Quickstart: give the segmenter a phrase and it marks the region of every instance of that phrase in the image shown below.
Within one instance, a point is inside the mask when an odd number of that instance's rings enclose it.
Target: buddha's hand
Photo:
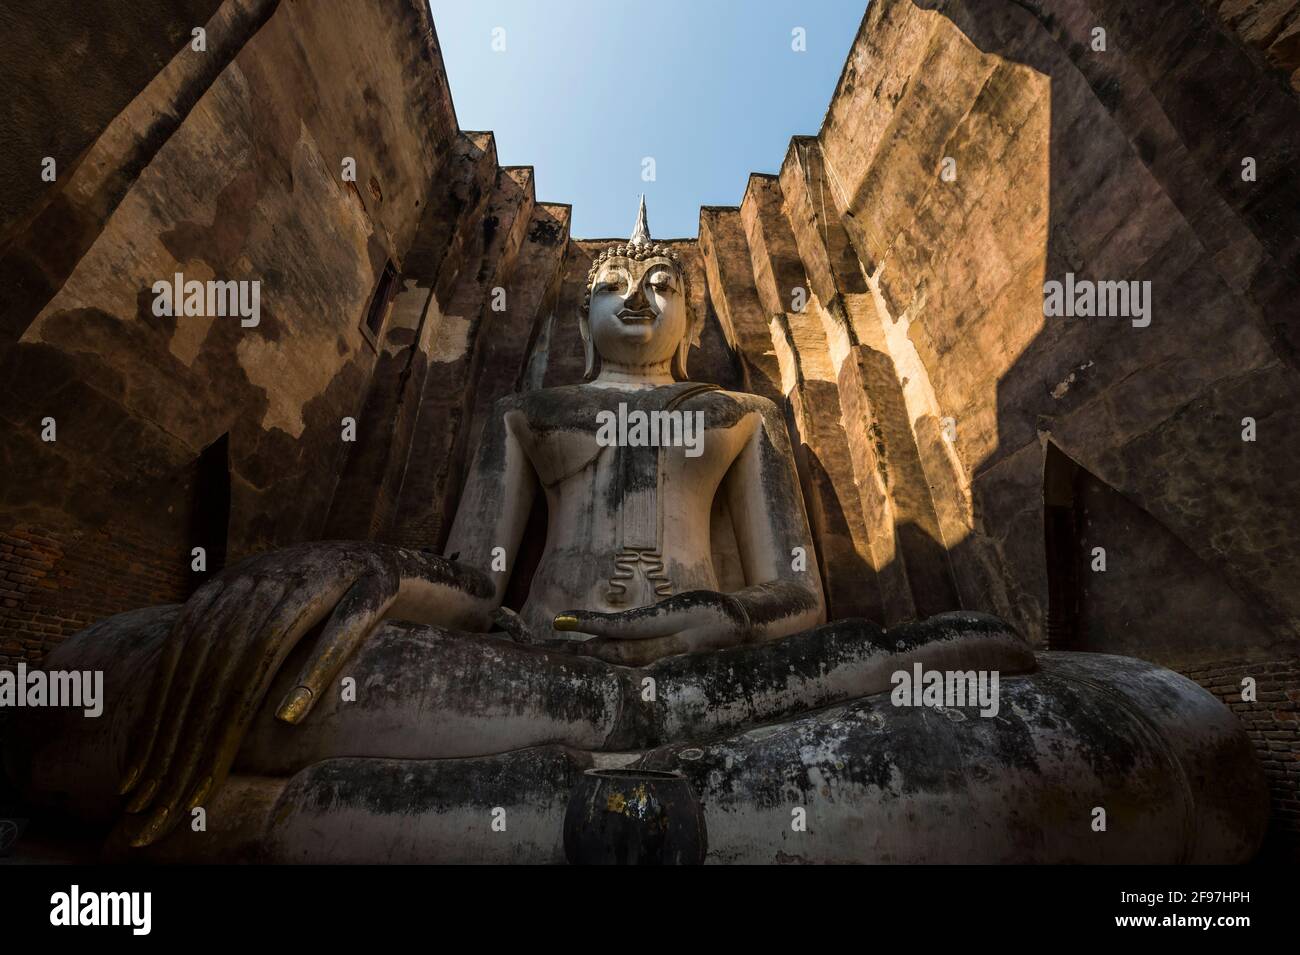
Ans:
[[[279,668],[302,637],[324,622],[317,641],[293,688],[278,707],[277,718],[292,724],[302,719],[365,637],[388,616],[473,630],[490,629],[493,585],[485,573],[428,553],[371,543],[319,541],[261,555],[232,566],[197,590],[181,609],[162,648],[150,698],[120,791],[129,797],[119,834],[138,847],[157,841],[221,784]]]
[[[675,595],[650,606],[616,613],[575,610],[556,615],[555,629],[591,634],[596,638],[575,646],[575,652],[625,666],[643,666],[663,657],[740,645],[750,637],[750,623],[742,602],[732,595],[700,590]]]

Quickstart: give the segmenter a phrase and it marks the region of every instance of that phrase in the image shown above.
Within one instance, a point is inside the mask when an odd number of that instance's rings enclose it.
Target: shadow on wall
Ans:
[[[1094,651],[1136,656],[1167,665],[1187,666],[1227,659],[1266,659],[1282,651],[1250,605],[1170,531],[1135,504],[1048,443],[1046,471],[1046,541],[1049,588],[1048,646],[1052,649]],[[1140,568],[1140,573],[1125,572],[1125,568]]]
[[[881,0],[872,8],[891,30],[921,9],[933,12],[909,81],[897,92],[882,154],[862,161],[876,166],[911,159],[924,194],[899,194],[876,167],[858,176],[844,216],[864,267],[879,285],[888,323],[902,323],[944,412],[959,418],[957,447],[970,481],[971,532],[944,542],[960,580],[993,549],[1007,587],[1005,606],[985,605],[1056,648],[1128,654],[1178,669],[1215,694],[1243,720],[1273,791],[1273,827],[1265,853],[1294,858],[1300,839],[1297,754],[1300,713],[1300,447],[1289,422],[1300,403],[1294,312],[1300,297],[1300,182],[1290,169],[1300,151],[1300,102],[1280,74],[1267,71],[1206,5],[1192,1],[1151,5],[1095,0],[1086,5],[1040,0],[991,5],[935,0]],[[1149,282],[1146,315],[1043,318],[1043,282]],[[943,57],[965,42],[997,62],[948,139],[937,142],[914,132],[942,114]],[[1047,84],[1043,134],[999,124],[1039,84]],[[938,189],[934,171],[948,154],[961,171],[952,191]],[[943,469],[926,466],[937,505],[946,492]],[[1088,43],[1099,25],[1106,30],[1107,53]],[[1243,176],[1247,157],[1259,171],[1256,180]],[[1034,216],[1039,185],[1046,207]],[[981,399],[996,381],[995,401]]]
[[[1270,160],[1268,118],[1238,121],[1235,143],[1205,111],[1212,101],[1228,116],[1248,114],[1258,103],[1277,107],[1273,121],[1300,113],[1280,83],[1263,82],[1241,50],[1222,42],[1208,13],[1192,2],[1175,7],[1163,27],[1175,38],[1184,30],[1211,48],[1205,61],[1224,67],[1214,85],[1162,43],[1154,12],[1098,3],[1092,19],[1111,27],[1109,41],[1133,59],[1116,63],[1064,39],[1085,34],[1082,23],[1061,23],[1051,12],[1057,3],[1025,4],[1057,42],[1053,58],[1026,57],[961,5],[948,15],[982,50],[1012,56],[1053,78],[1045,280],[1149,281],[1147,317],[1051,318],[998,381],[998,451],[974,470],[1015,463],[1005,449],[1032,446],[1044,494],[1042,568],[1061,568],[1059,526],[1074,526],[1073,594],[1046,580],[1048,590],[1076,608],[1072,628],[1060,636],[1070,648],[1132,654],[1173,666],[1293,653],[1300,608],[1293,583],[1300,558],[1300,445],[1279,428],[1282,415],[1299,401],[1294,346],[1275,319],[1296,297],[1297,239],[1293,206],[1289,225],[1273,213],[1295,185],[1243,182],[1239,154],[1254,151],[1275,177],[1286,165]],[[1242,440],[1247,416],[1272,433],[1262,441]],[[1093,548],[1105,548],[1106,570],[1094,569]],[[1070,507],[1074,521],[1060,521],[1054,509]],[[1171,73],[1143,75],[1132,63]],[[1090,93],[1097,104],[1078,105]]]
[[[792,440],[792,448],[822,580],[829,620],[851,616],[866,616],[875,620],[883,619],[879,579],[875,569],[859,556],[851,541],[850,522],[835,492],[832,478],[813,449],[808,444]],[[853,593],[855,612],[845,613],[842,604],[845,591]],[[793,439],[797,431],[787,423]],[[814,493],[813,486],[821,488],[823,493]]]
[[[1239,151],[1252,150],[1278,176],[1297,106],[1285,87],[1258,83],[1259,73],[1238,48],[1222,47],[1204,9],[1187,2],[1170,13],[1163,47],[1150,12],[1100,2],[1063,23],[1044,1],[998,8],[927,0],[913,5],[934,12],[927,52],[892,98],[894,110],[877,156],[830,155],[830,162],[876,164],[876,168],[831,170],[855,177],[842,221],[885,306],[886,335],[899,324],[944,412],[957,415],[962,476],[916,428],[931,497],[941,515],[969,479],[968,529],[944,521],[942,546],[952,562],[963,604],[972,597],[1037,636],[1048,628],[1049,588],[1077,607],[1059,639],[1083,649],[1110,649],[1172,663],[1293,648],[1300,597],[1293,585],[1300,558],[1299,444],[1281,432],[1282,414],[1299,403],[1292,347],[1275,316],[1296,298],[1295,267],[1300,242],[1279,211],[1296,189],[1275,179],[1251,193],[1240,177]],[[1150,325],[1128,316],[1043,319],[1043,283],[1067,275],[1090,281],[1150,282]],[[1049,443],[1083,468],[1077,531],[1110,554],[1105,577],[1060,570],[1065,537],[1045,503]],[[1187,99],[1206,83],[1170,49],[1179,36],[1204,44],[1249,117],[1236,124],[1237,144]],[[994,58],[965,116],[941,117],[939,66],[963,42]],[[999,126],[1040,83],[1049,97],[1042,130]],[[1094,55],[1085,45],[1091,17],[1109,26],[1113,57]],[[955,157],[962,177],[950,191],[941,189],[936,171],[945,153]],[[1005,605],[980,584],[981,568],[998,567],[1007,588]],[[951,139],[926,142],[917,127],[951,118]],[[1242,441],[1242,418],[1252,416],[1272,440]],[[883,18],[912,16],[912,3],[886,3]],[[910,161],[911,188],[889,189]],[[822,140],[846,136],[829,118]],[[897,350],[891,355],[901,377],[908,374]],[[909,136],[936,153],[918,155]],[[1239,89],[1243,76],[1260,88]]]

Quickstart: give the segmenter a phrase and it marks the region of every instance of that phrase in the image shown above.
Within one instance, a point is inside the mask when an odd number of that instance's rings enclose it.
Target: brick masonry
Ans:
[[[1300,700],[1300,656],[1264,662],[1229,661],[1201,665],[1181,672],[1220,698],[1241,720],[1254,745],[1270,785],[1272,816],[1265,842],[1264,858],[1279,857],[1300,862]],[[1255,679],[1255,698],[1253,702],[1242,701],[1243,680],[1248,677]]]
[[[99,619],[128,610],[181,601],[193,585],[183,554],[158,547],[158,541],[147,534],[127,528],[86,532],[20,525],[0,531],[0,669],[11,669],[21,661],[36,663],[59,642]]]

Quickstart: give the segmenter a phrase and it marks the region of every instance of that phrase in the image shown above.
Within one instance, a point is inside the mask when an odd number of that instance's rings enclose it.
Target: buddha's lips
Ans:
[[[648,309],[640,310],[623,309],[616,313],[616,316],[625,323],[648,323],[654,321],[657,316],[653,311]]]

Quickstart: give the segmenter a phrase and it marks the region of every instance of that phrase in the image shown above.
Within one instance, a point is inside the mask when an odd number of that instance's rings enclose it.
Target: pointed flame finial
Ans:
[[[676,267],[684,286],[689,286],[689,273],[685,268],[678,252],[671,244],[655,243],[650,234],[647,217],[645,197],[642,193],[636,224],[628,243],[610,246],[595,256],[587,276],[586,292],[587,296],[582,307],[585,312],[589,302],[594,283],[604,263],[612,259],[625,259],[641,262],[660,257],[667,259]]]
[[[632,246],[647,246],[651,244],[651,238],[647,218],[645,195],[642,193],[637,220],[629,241]]]

